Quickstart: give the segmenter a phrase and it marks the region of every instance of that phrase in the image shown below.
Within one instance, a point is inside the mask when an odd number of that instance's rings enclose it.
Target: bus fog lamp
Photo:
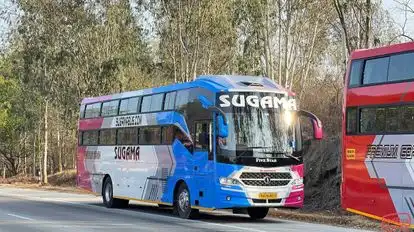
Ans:
[[[303,183],[303,179],[294,179],[293,184],[294,185],[302,185]]]
[[[232,199],[230,198],[232,197],[228,196],[226,198],[227,201],[230,201]]]

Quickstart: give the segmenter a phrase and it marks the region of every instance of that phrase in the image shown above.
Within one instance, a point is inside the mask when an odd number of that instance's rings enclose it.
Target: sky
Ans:
[[[383,4],[384,8],[389,12],[394,21],[398,24],[400,28],[404,25],[405,18],[405,14],[403,12],[403,6],[397,2],[405,3],[403,2],[408,2],[409,6],[414,9],[414,0],[383,0],[382,4]],[[412,37],[414,37],[414,14],[410,14],[412,15],[408,15],[406,27],[406,33],[410,35]]]

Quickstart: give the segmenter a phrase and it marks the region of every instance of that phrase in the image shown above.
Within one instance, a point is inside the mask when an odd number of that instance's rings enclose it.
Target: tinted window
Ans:
[[[362,71],[363,65],[364,64],[363,60],[357,60],[352,62],[350,76],[349,85],[352,86],[357,86],[361,84]]]
[[[151,101],[151,111],[161,111],[162,109],[163,102],[164,98],[164,94],[155,94],[157,95],[153,95]]]
[[[181,90],[183,91],[178,91],[176,97],[175,108],[179,110],[182,110],[188,103],[190,99],[189,100],[190,94],[190,90]]]
[[[85,116],[85,105],[82,105],[80,108],[80,118],[84,118]]]
[[[99,117],[100,115],[101,103],[96,103],[92,104],[86,105],[85,114],[85,118],[90,118]]]
[[[112,145],[116,144],[116,130],[114,129],[108,129],[106,130],[101,130],[99,134],[99,144],[104,145]]]
[[[196,139],[195,148],[198,150],[208,150],[209,148],[209,143],[210,137],[209,130],[209,126],[208,122],[201,122],[195,124],[195,141]]]
[[[81,145],[82,145],[83,142],[82,139],[83,132],[79,132],[78,135],[78,144]]]
[[[387,107],[386,122],[386,131],[391,132],[398,132],[399,130],[399,124],[401,123],[399,119],[400,107],[389,107],[388,109]]]
[[[388,107],[366,108],[361,109],[360,114],[360,132],[363,133],[379,134],[409,132],[410,133],[414,132],[414,106],[386,106]]]
[[[138,128],[121,128],[123,129],[118,129],[117,140],[117,144],[127,145],[128,144],[132,145],[134,144],[138,144]]]
[[[385,57],[383,58],[373,59],[365,61],[365,66],[363,76],[363,84],[372,84],[386,82],[387,80],[388,71],[389,57]]]
[[[153,96],[146,96],[144,97],[143,97],[141,105],[141,112],[148,112],[150,111],[151,103],[151,97]]]
[[[414,79],[414,53],[408,53],[404,54],[396,55],[391,56],[390,61],[389,72],[388,81],[398,81],[403,80]]]
[[[360,132],[363,133],[367,133],[374,132],[375,124],[376,111],[375,108],[369,108],[365,109],[361,109],[360,116]]]
[[[408,132],[414,132],[414,106],[404,106],[402,112],[402,116],[401,131]]]
[[[130,98],[121,100],[119,112],[120,115],[129,114],[133,114],[138,112],[139,104],[139,97],[133,97],[135,98]]]
[[[177,127],[174,127],[174,140],[177,139],[183,146],[187,148],[189,152],[192,152],[193,150],[193,145],[191,141],[188,137],[182,130]]]
[[[145,128],[140,128],[140,135],[139,140],[140,144],[160,144],[161,142],[161,128],[155,127],[147,127]]]
[[[168,144],[168,145],[172,144],[172,143],[174,139],[174,128],[173,126],[170,126],[166,127],[162,127],[162,144]]]
[[[106,116],[113,116],[118,114],[118,111],[119,101],[117,100],[113,101],[105,102],[102,104],[102,113],[101,115],[105,117]]]
[[[357,109],[355,108],[349,108],[347,109],[346,118],[347,125],[346,132],[349,133],[356,133],[357,131]]]
[[[98,143],[98,135],[99,135],[98,131],[84,131],[82,137],[82,144],[85,145],[97,145]]]
[[[377,108],[376,111],[375,122],[375,126],[374,131],[377,132],[382,132],[386,131],[386,125],[388,118],[386,117],[388,117],[386,108]]]
[[[169,92],[171,93],[167,93],[165,97],[164,110],[173,110],[175,105],[176,92]]]
[[[149,112],[160,111],[162,110],[162,106],[164,94],[154,94],[156,95],[147,96],[143,97],[141,109],[141,112]]]

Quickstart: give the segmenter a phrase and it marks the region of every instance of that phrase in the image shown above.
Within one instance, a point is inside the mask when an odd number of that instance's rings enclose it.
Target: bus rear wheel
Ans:
[[[186,184],[185,183],[181,183],[175,195],[174,196],[174,213],[178,215],[180,217],[184,219],[188,219],[197,217],[199,210],[191,208],[191,202],[190,193]]]
[[[269,209],[269,208],[262,207],[260,207],[255,208],[249,208],[247,209],[248,215],[249,215],[251,219],[257,220],[258,219],[262,219],[266,217],[268,213]]]
[[[129,200],[119,199],[113,197],[113,186],[112,181],[110,177],[106,177],[108,178],[105,178],[103,190],[102,194],[103,200],[104,205],[108,208],[125,208],[128,206]]]

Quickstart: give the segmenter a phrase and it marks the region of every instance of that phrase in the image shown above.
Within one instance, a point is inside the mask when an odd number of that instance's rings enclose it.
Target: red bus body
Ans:
[[[414,42],[378,48],[353,51],[347,68],[344,92],[343,117],[342,169],[341,202],[342,206],[345,210],[375,219],[382,220],[392,218],[394,223],[407,222],[413,229],[414,207]],[[408,215],[412,220],[402,219]]]

